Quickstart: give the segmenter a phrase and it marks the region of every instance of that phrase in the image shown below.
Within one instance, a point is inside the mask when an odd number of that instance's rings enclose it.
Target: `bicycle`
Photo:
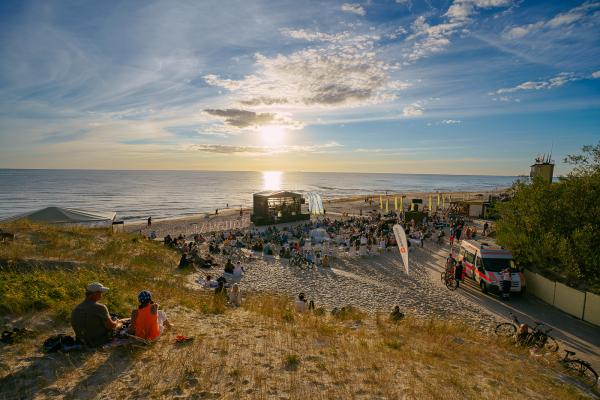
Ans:
[[[291,257],[289,261],[289,264],[294,267],[298,267],[303,269],[307,269],[312,267],[312,264],[308,261],[306,259],[303,255],[297,252],[295,252]]]
[[[587,361],[581,359],[569,358],[577,353],[571,351],[565,350],[565,356],[559,362],[570,372],[575,372],[578,377],[583,381],[591,386],[595,386],[597,383],[599,378],[598,374]]]
[[[528,331],[521,334],[517,334],[517,330],[521,324],[517,317],[513,314],[509,313],[513,322],[504,322],[497,325],[495,329],[495,334],[502,337],[515,337],[518,343],[530,347],[534,346],[549,352],[556,352],[559,348],[559,344],[549,333],[553,328],[548,328],[542,331],[541,327],[545,325],[544,323],[535,321],[535,327],[531,328],[528,327]]]
[[[442,272],[441,275],[441,279],[443,284],[450,290],[456,290],[458,287],[458,282],[455,278],[454,271],[453,269],[449,271],[447,270]]]

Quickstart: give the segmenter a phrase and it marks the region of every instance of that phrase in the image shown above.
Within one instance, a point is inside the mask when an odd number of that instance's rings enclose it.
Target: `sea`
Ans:
[[[271,171],[257,172],[195,171],[143,171],[12,169],[0,169],[0,219],[6,217],[52,205],[101,212],[115,211],[119,220],[140,220],[151,216],[158,219],[194,215],[228,207],[235,208],[252,206],[252,193],[271,190],[289,190],[302,193],[315,192],[327,199],[369,194],[422,192],[481,191],[510,187],[517,177],[510,176],[458,175],[372,173],[290,172]]]

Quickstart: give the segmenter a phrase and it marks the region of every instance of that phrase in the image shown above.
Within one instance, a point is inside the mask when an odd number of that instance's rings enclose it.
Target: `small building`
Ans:
[[[554,164],[552,160],[550,155],[538,156],[535,160],[535,164],[531,165],[530,176],[532,179],[537,178],[541,178],[550,184],[553,180],[553,176]]]
[[[451,202],[450,209],[455,213],[462,216],[466,217],[483,218],[487,218],[488,211],[491,206],[491,201],[482,199],[471,199],[469,200],[459,200]]]
[[[300,221],[310,219],[310,214],[302,214],[301,207],[305,201],[301,194],[287,191],[267,191],[253,194],[253,213],[250,220],[256,225],[264,225]]]

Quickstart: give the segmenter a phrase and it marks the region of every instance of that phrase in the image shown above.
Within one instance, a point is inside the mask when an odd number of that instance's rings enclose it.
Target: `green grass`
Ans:
[[[137,303],[136,294],[143,289],[151,290],[157,302],[165,306],[180,306],[211,314],[224,312],[225,304],[221,301],[217,301],[208,293],[200,294],[185,285],[187,272],[177,270],[179,255],[161,244],[147,240],[135,234],[113,234],[107,230],[74,228],[38,225],[22,222],[1,227],[17,234],[16,241],[0,244],[0,315],[20,316],[39,311],[49,311],[62,320],[67,320],[74,305],[83,299],[85,286],[91,282],[98,281],[111,289],[102,299],[111,312],[126,316]]]

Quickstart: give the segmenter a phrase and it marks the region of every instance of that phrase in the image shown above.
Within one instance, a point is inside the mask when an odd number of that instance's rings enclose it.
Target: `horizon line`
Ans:
[[[433,176],[437,175],[448,176],[481,176],[521,178],[529,176],[525,174],[513,175],[487,174],[468,174],[446,173],[419,173],[397,172],[367,172],[345,171],[303,171],[299,170],[293,171],[276,170],[272,169],[266,170],[235,170],[187,169],[114,169],[92,168],[18,168],[0,167],[0,171],[7,170],[43,171],[47,170],[52,171],[100,171],[113,172],[134,171],[138,172],[142,171],[153,172],[229,172],[233,173],[246,172],[254,172],[258,173],[271,172],[296,173],[322,173],[345,174],[376,174],[399,175],[429,175]]]

